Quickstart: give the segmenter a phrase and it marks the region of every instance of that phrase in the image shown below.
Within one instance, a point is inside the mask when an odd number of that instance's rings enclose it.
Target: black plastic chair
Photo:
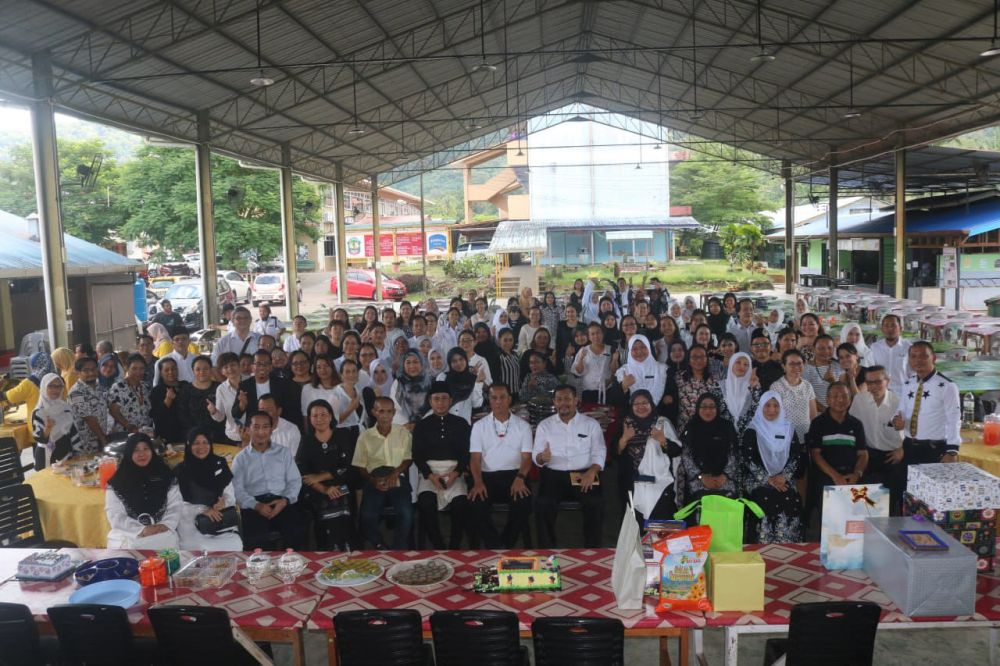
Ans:
[[[0,666],[39,666],[55,663],[58,652],[58,643],[52,638],[40,639],[34,618],[26,605],[12,603],[0,603]]]
[[[0,488],[0,547],[11,548],[28,548],[32,547],[51,548],[76,548],[76,543],[60,540],[45,540],[40,521],[37,504],[32,487],[26,484]]]
[[[22,466],[20,453],[15,439],[11,437],[0,438],[0,488],[23,483],[25,478],[24,473],[27,469],[32,469],[35,465]]]
[[[340,666],[434,666],[430,646],[423,643],[421,615],[416,611],[411,609],[394,609],[390,610],[365,610],[340,612],[333,617],[336,636],[336,648],[338,652]]]
[[[91,604],[64,604],[48,608],[47,613],[59,639],[60,663],[79,664],[89,666],[134,666],[154,664],[156,660],[156,642],[151,639],[137,639],[133,637],[126,611],[122,607]]]
[[[193,606],[157,606],[148,609],[148,616],[152,624],[159,648],[161,663],[191,666],[254,665],[258,662],[234,640],[228,613],[224,608]]]
[[[504,611],[439,611],[432,614],[430,620],[433,638],[436,666],[465,666],[472,663],[478,666],[528,666],[527,650],[520,645],[518,617],[512,612]]]
[[[622,666],[624,662],[624,627],[621,621],[615,619],[582,617],[537,618],[532,625],[532,631],[536,666]]]
[[[764,665],[769,666],[784,655],[786,666],[870,666],[873,662],[874,643],[881,609],[877,604],[869,602],[845,602],[806,603],[793,606],[790,617],[788,638],[768,639],[765,646]]]

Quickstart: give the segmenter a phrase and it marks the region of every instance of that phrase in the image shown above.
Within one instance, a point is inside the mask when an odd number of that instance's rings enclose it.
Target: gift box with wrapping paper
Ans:
[[[859,485],[825,486],[823,490],[820,554],[823,566],[828,569],[861,569],[863,562],[863,543],[865,535],[864,522],[866,518],[889,516],[889,490],[878,484]]]
[[[764,591],[765,565],[760,553],[755,552],[714,552],[709,554],[708,575],[709,597],[714,611],[733,611],[750,612],[764,610]]]
[[[919,516],[933,522],[951,536],[972,551],[977,556],[977,569],[982,572],[993,571],[995,567],[995,555],[997,531],[996,510],[991,508],[981,509],[950,509],[944,510],[930,506],[907,492],[904,496],[903,511],[904,516]]]

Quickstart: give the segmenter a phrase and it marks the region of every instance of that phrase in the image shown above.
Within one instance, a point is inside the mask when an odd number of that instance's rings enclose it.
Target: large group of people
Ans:
[[[183,324],[155,321],[126,354],[106,342],[32,355],[30,377],[2,398],[29,403],[39,467],[79,454],[99,453],[114,438],[128,437],[121,463],[106,492],[111,545],[147,549],[172,544],[186,548],[249,549],[281,543],[289,547],[351,548],[405,548],[426,540],[434,547],[513,547],[535,513],[539,546],[561,546],[555,519],[566,501],[582,507],[584,546],[601,546],[605,505],[652,482],[658,498],[638,519],[669,518],[680,507],[710,494],[754,499],[765,511],[751,538],[762,542],[799,541],[820,510],[823,485],[881,481],[890,487],[897,510],[905,487],[907,464],[955,460],[959,442],[960,402],[955,384],[936,371],[932,346],[902,338],[899,318],[885,315],[878,340],[868,345],[858,324],[846,324],[836,341],[802,300],[788,318],[779,310],[757,311],[755,301],[726,293],[700,309],[691,297],[676,301],[655,277],[637,287],[624,280],[577,280],[569,294],[533,296],[529,290],[494,306],[473,291],[441,308],[435,300],[381,309],[369,305],[357,321],[337,307],[321,331],[310,331],[303,316],[285,325],[263,304],[256,316],[245,306],[229,311],[211,355],[199,354]],[[607,434],[580,406],[607,405],[617,408],[615,431]],[[156,453],[159,442],[185,444],[184,462],[172,471]],[[532,425],[511,410],[516,403],[545,403],[552,414]],[[649,446],[670,459],[656,478],[643,471]],[[617,498],[601,491],[607,462],[617,465]],[[241,446],[231,465],[212,451],[217,443]],[[508,506],[506,524],[499,528],[490,509],[499,502]],[[446,540],[438,520],[446,510],[451,525]],[[391,535],[381,528],[391,518]]]

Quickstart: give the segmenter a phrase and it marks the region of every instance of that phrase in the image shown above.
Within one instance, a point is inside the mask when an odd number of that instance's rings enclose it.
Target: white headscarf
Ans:
[[[444,355],[436,349],[432,349],[428,355],[428,366],[432,375],[437,376],[437,375],[448,370],[446,363],[445,365]],[[440,363],[439,367],[435,367],[433,358],[436,355]]]
[[[872,355],[871,350],[866,344],[863,332],[859,324],[851,322],[845,325],[841,331],[840,336],[840,344],[848,343],[847,336],[852,329],[857,329],[860,337],[857,343],[853,343],[857,350],[860,364],[863,368],[871,365],[872,361]]]
[[[599,314],[600,298],[594,288],[593,282],[589,279],[585,281],[583,297],[581,301],[582,305],[581,319],[587,324],[594,323],[601,323],[601,318]],[[598,298],[597,302],[593,302],[596,295]]]
[[[769,390],[762,395],[753,418],[749,425],[747,430],[754,430],[761,459],[769,477],[779,474],[784,470],[788,460],[791,443],[794,436],[794,426],[787,420],[781,396],[777,393]],[[772,399],[777,401],[780,411],[776,419],[770,421],[765,418],[763,411],[766,404]]]
[[[57,374],[48,372],[41,380],[39,388],[39,399],[35,411],[40,417],[44,424],[48,418],[53,421],[54,425],[49,435],[49,441],[53,444],[70,432],[74,424],[73,417],[69,402],[61,397],[55,400],[49,399],[47,395],[47,389],[50,383],[57,380],[62,382],[62,378]]]
[[[501,317],[507,317],[507,311],[503,308],[499,308],[494,315],[491,324],[491,329],[496,340],[497,340],[502,329],[510,328],[508,324],[500,321]]]
[[[635,383],[630,387],[630,391],[636,391],[642,389],[648,390],[656,402],[662,399],[666,384],[666,373],[664,365],[656,361],[652,346],[644,335],[636,334],[629,341],[628,346],[627,361],[616,373],[616,378],[620,383],[626,374],[631,375],[636,379]],[[638,342],[644,344],[649,351],[647,358],[641,363],[632,357],[633,346]]]
[[[374,359],[369,366],[369,375],[371,378],[372,387],[378,389],[378,395],[381,397],[390,397],[390,394],[393,381],[393,375],[390,364],[383,359]],[[377,382],[375,378],[375,372],[377,367],[382,367],[387,375],[387,379],[383,382]]]
[[[752,360],[748,353],[742,352],[737,352],[730,357],[727,369],[727,373],[722,387],[724,400],[734,420],[738,420],[742,413],[750,390],[749,386],[752,373],[750,368],[742,377],[737,377],[732,369],[737,358],[744,357],[752,369]]]

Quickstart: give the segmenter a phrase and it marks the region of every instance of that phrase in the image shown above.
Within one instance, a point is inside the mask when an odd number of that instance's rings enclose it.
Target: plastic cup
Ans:
[[[117,463],[115,459],[111,458],[106,458],[101,460],[98,470],[99,470],[99,475],[100,485],[102,489],[106,489],[109,480],[115,473],[117,469]]]

